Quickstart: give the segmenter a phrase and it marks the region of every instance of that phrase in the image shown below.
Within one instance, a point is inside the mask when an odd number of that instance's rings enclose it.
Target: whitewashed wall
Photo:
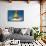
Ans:
[[[33,26],[40,26],[40,4],[36,1],[32,1],[28,4],[25,2],[14,2],[10,3],[6,2],[1,2],[0,0],[0,27],[4,27],[2,28],[9,27],[14,27],[25,28],[23,27],[28,28],[28,27],[31,28]],[[8,17],[7,19],[8,13],[7,14],[8,10],[24,10],[24,21],[22,22],[8,22]]]

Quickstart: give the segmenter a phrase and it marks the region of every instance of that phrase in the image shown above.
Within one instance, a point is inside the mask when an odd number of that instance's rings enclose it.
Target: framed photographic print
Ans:
[[[16,21],[14,22],[19,21],[24,21],[24,10],[8,10],[8,21]]]

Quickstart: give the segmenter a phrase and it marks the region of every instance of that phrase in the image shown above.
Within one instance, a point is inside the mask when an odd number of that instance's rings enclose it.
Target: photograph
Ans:
[[[13,22],[20,21],[24,21],[24,10],[8,10],[8,21],[15,21]]]

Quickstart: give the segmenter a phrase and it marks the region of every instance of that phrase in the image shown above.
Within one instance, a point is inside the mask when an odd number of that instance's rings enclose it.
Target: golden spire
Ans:
[[[19,18],[18,13],[18,11],[16,11],[13,17],[13,18],[18,19]]]

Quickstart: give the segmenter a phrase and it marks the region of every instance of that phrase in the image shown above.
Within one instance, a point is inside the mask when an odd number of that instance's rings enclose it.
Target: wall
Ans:
[[[6,2],[1,1],[3,2],[0,1],[0,27],[4,27],[2,28],[9,27],[16,27],[25,28],[23,27],[28,28],[28,27],[31,28],[33,26],[40,26],[40,4],[36,1],[32,1],[28,4],[25,2],[16,2],[18,1],[10,3]],[[8,19],[7,21],[8,18],[7,19],[8,14],[8,12],[7,14],[8,10],[24,10],[24,21],[22,22],[8,22]]]

